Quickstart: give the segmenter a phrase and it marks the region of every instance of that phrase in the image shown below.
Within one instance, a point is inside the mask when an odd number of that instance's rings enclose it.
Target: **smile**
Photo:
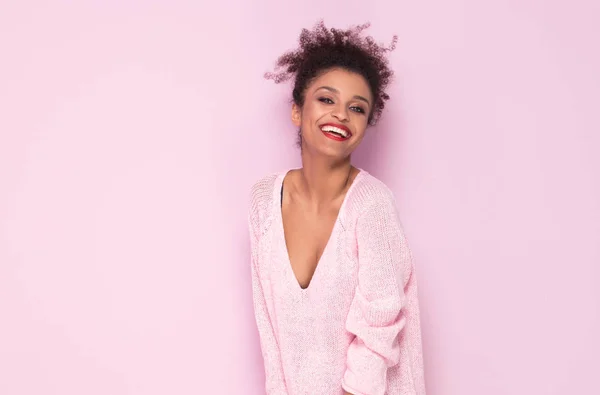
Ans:
[[[327,137],[337,141],[344,141],[349,139],[352,135],[349,129],[345,126],[337,124],[323,124],[320,128],[325,135]]]

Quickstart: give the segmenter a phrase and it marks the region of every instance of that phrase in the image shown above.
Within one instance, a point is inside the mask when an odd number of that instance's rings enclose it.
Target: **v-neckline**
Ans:
[[[302,287],[292,267],[291,260],[288,248],[283,221],[283,214],[282,199],[283,195],[279,193],[282,189],[285,178],[293,169],[288,170],[281,173],[275,187],[275,195],[279,198],[275,201],[279,204],[274,204],[277,214],[279,227],[285,258],[286,271],[291,274],[291,278],[301,292],[307,292],[313,283],[321,265],[329,250],[339,225],[340,219],[349,196],[357,183],[358,179],[366,172],[358,167],[358,172],[345,194],[337,214],[335,221],[328,239],[318,260],[309,282],[305,288]]]

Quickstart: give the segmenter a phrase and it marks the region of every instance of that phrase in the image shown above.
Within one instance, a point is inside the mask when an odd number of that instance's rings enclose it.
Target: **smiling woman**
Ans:
[[[351,154],[361,142],[369,125],[373,125],[382,113],[388,96],[384,91],[393,76],[384,54],[393,48],[396,38],[389,48],[377,45],[372,38],[361,36],[368,24],[345,30],[327,29],[321,21],[312,31],[304,29],[300,37],[300,48],[282,55],[276,64],[280,70],[265,76],[278,82],[294,78],[291,120],[299,131],[302,167],[262,177],[252,188],[249,217],[252,257],[252,279],[255,314],[265,366],[267,394],[308,395],[321,394],[384,395],[425,394],[417,283],[411,253],[399,219],[393,194],[382,182],[367,172],[352,165]]]

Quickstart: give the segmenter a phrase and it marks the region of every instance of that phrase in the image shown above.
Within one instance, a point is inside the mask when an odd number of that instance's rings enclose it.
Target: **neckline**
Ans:
[[[295,169],[289,169],[280,173],[277,180],[274,190],[274,195],[278,198],[274,202],[273,206],[277,213],[276,215],[279,228],[279,234],[281,238],[285,260],[286,272],[290,273],[291,280],[301,292],[306,293],[311,289],[317,275],[321,270],[319,270],[324,258],[328,253],[340,223],[346,207],[348,199],[355,187],[363,176],[368,173],[361,168],[357,168],[359,171],[353,180],[346,193],[342,201],[331,232],[313,273],[306,288],[302,288],[292,268],[291,261],[285,235],[285,231],[283,223],[282,200],[279,199],[284,180],[288,173]]]

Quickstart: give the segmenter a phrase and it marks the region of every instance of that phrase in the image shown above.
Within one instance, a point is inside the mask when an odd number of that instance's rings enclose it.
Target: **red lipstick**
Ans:
[[[349,139],[352,135],[352,134],[347,126],[335,123],[326,123],[319,126],[321,130],[325,136],[333,140],[340,141],[344,141]]]

